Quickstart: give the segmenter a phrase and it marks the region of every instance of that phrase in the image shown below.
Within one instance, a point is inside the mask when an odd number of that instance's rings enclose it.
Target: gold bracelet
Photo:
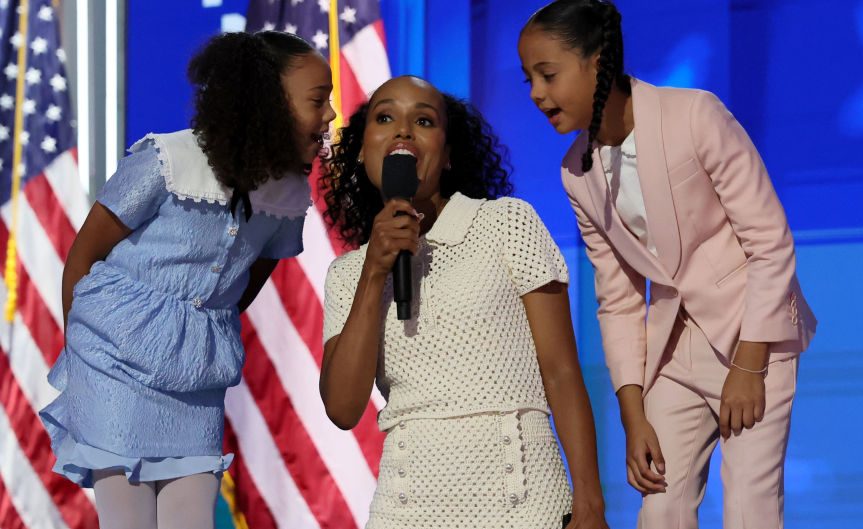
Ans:
[[[742,371],[752,374],[764,374],[768,371],[769,363],[760,370],[753,370],[742,367],[738,365],[731,359],[730,365]]]

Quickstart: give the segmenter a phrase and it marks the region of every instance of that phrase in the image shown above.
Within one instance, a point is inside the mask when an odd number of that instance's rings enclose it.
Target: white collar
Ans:
[[[165,134],[150,133],[130,147],[129,152],[137,152],[144,149],[150,141],[155,145],[160,163],[161,173],[165,180],[167,190],[182,200],[190,199],[196,202],[218,203],[224,205],[229,204],[234,190],[223,185],[216,177],[209,164],[206,156],[198,145],[196,137],[190,128],[181,131]],[[249,194],[253,212],[266,214],[278,218],[295,218],[304,216],[312,203],[308,177],[289,175],[277,180],[271,179]]]
[[[487,199],[475,199],[467,197],[457,191],[449,200],[442,210],[440,215],[432,227],[425,235],[426,240],[450,246],[456,245],[463,242],[479,211]]]

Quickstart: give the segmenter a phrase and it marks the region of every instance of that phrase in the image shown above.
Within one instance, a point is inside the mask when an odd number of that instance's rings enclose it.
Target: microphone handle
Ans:
[[[397,314],[399,320],[407,320],[411,319],[412,278],[411,277],[411,253],[406,251],[400,251],[396,259],[393,268],[393,283],[394,301],[396,302]]]

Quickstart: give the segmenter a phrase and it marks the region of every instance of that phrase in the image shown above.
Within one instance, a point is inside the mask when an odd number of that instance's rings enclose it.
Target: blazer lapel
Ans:
[[[635,137],[638,173],[646,209],[648,232],[657,250],[658,257],[667,273],[672,277],[676,275],[681,259],[681,244],[678,224],[669,181],[663,142],[661,106],[658,91],[652,85],[633,79],[633,108],[635,123]]]
[[[671,278],[653,255],[626,227],[617,212],[604,172],[598,149],[594,148],[592,153],[593,159],[593,168],[583,176],[591,198],[594,211],[594,219],[599,222],[599,227],[606,233],[612,245],[630,266],[649,279],[664,284],[672,284]],[[580,174],[580,156],[574,158],[578,164],[578,171],[573,174]],[[579,152],[585,152],[582,147]],[[586,144],[586,139],[581,141]]]

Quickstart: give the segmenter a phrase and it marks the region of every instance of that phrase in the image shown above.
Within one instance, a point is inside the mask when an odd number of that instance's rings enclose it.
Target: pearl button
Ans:
[[[399,493],[398,497],[400,501],[400,502],[404,504],[407,503],[407,495],[403,492],[401,493]]]
[[[516,504],[518,503],[518,497],[517,495],[513,493],[509,497],[511,503]]]
[[[505,445],[509,445],[511,442],[511,438],[508,436],[504,436],[503,438],[503,442]]]
[[[406,475],[406,473],[405,469],[401,468],[399,468],[398,471],[398,476],[404,478]]]
[[[399,422],[399,428],[401,429],[405,429],[406,427],[406,423],[404,421],[400,421],[402,422]]]
[[[398,444],[399,449],[405,449],[406,446],[404,441],[400,441]]]
[[[513,465],[511,464],[506,464],[505,467],[505,471],[508,473],[512,473],[514,469]]]
[[[237,235],[238,233],[238,227],[236,226],[231,226],[228,231],[228,234],[233,237]]]
[[[197,297],[193,299],[192,303],[195,308],[200,308],[202,307],[204,302],[203,301],[201,298],[197,298]]]

